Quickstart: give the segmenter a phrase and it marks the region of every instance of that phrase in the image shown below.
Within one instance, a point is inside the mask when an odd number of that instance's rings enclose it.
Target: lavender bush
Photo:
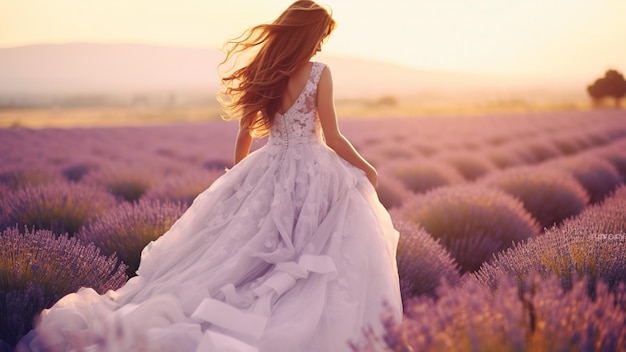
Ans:
[[[542,228],[560,224],[566,218],[579,214],[585,207],[589,201],[589,197],[584,189],[572,175],[551,168],[533,167],[521,167],[519,168],[512,168],[499,173],[493,173],[480,180],[482,184],[500,189],[522,201],[526,210],[536,218]]]
[[[381,168],[381,172],[394,177],[401,181],[408,189],[416,193],[421,193],[435,188],[464,182],[463,176],[452,167],[444,163],[435,161],[428,159],[416,159],[411,161],[399,161],[387,164]]]
[[[588,155],[581,155],[557,160],[551,165],[571,173],[581,184],[587,191],[590,197],[590,203],[596,203],[602,200],[623,182],[622,178],[619,173],[612,164],[605,160]]]
[[[400,279],[401,294],[404,302],[408,302],[411,298],[422,294],[435,296],[435,290],[443,279],[450,284],[458,282],[460,276],[456,265],[447,250],[436,241],[425,231],[417,225],[410,222],[394,219],[394,227],[401,233],[397,253],[397,260]]]
[[[550,159],[558,157],[563,155],[559,149],[552,144],[549,140],[542,138],[537,138],[530,141],[527,141],[526,144],[529,151],[533,154],[534,158],[537,162],[541,162]]]
[[[445,152],[436,155],[436,158],[449,164],[456,168],[463,176],[466,180],[474,180],[479,177],[494,171],[498,168],[488,159],[480,154],[475,152]]]
[[[202,165],[204,168],[210,171],[221,170],[223,170],[228,167],[228,168],[232,167],[232,162],[224,159],[223,158],[220,158],[216,159],[210,159],[203,162]]]
[[[539,162],[536,155],[528,147],[525,140],[520,140],[509,144],[504,147],[506,151],[515,157],[523,161],[522,165],[534,164]]]
[[[523,165],[527,162],[525,160],[517,155],[506,148],[495,147],[485,148],[480,152],[496,166],[501,169],[517,166]]]
[[[416,151],[421,155],[427,157],[432,155],[436,153],[438,148],[433,145],[433,144],[426,141],[417,141],[412,144],[412,148]]]
[[[82,225],[95,216],[114,206],[116,202],[114,197],[102,189],[92,186],[63,182],[55,182],[55,183],[26,187],[8,193],[4,198],[0,199],[0,225],[2,229],[18,224],[21,228],[30,227],[41,229],[48,229],[56,233],[63,233],[67,232],[71,235],[77,232]]]
[[[576,134],[567,133],[558,135],[552,138],[552,141],[557,148],[565,155],[571,155],[575,154],[580,151],[584,150],[588,145]]]
[[[596,282],[601,281],[608,285],[609,290],[613,290],[621,283],[626,283],[626,212],[626,187],[621,187],[611,198],[599,205],[589,207],[578,217],[565,221],[562,226],[549,229],[544,235],[521,244],[517,244],[504,252],[497,255],[494,261],[483,266],[475,275],[483,283],[492,289],[497,287],[499,278],[504,275],[513,277],[521,282],[533,271],[544,275],[555,273],[559,278],[564,288],[569,289],[575,276],[589,276],[589,293],[595,292]]]
[[[225,173],[219,170],[196,170],[187,172],[183,175],[174,175],[167,178],[149,190],[142,198],[157,200],[164,202],[168,201],[173,202],[179,202],[190,205],[197,195],[206,189],[219,177]]]
[[[0,233],[0,313],[0,338],[13,346],[20,337],[31,329],[34,315],[44,308],[49,307],[61,297],[82,287],[91,287],[100,293],[121,287],[127,280],[125,273],[126,267],[113,256],[107,257],[100,255],[99,250],[92,244],[84,245],[76,239],[65,236],[58,236],[47,230],[29,231],[21,232],[16,228],[9,228]]]
[[[16,189],[24,187],[44,184],[56,182],[61,180],[60,175],[48,169],[36,168],[23,168],[12,168],[0,170],[0,184],[4,184],[10,189]]]
[[[400,206],[412,193],[403,183],[392,176],[382,172],[379,178],[379,185],[377,191],[378,197],[381,203],[388,209]]]
[[[437,163],[458,174],[457,182],[444,179],[443,186],[464,182],[463,178],[454,167],[440,161],[436,156],[465,152],[470,148],[474,156],[487,158],[489,163],[502,168],[547,161],[548,166],[558,166],[553,156],[555,146],[560,154],[564,154],[554,140],[559,139],[560,147],[576,153],[576,157],[582,157],[582,151],[588,149],[590,158],[605,159],[618,170],[622,171],[614,156],[623,155],[626,127],[622,111],[600,110],[585,112],[510,114],[496,114],[488,116],[425,118],[346,119],[341,121],[343,131],[381,170],[381,199],[387,197],[400,204],[413,195],[395,181],[398,176],[391,174],[387,191],[383,181],[390,162],[407,165],[409,160],[422,156],[433,156],[418,162],[427,166]],[[124,199],[162,199],[180,191],[172,176],[195,173],[198,168],[222,168],[228,164],[232,150],[232,137],[236,132],[236,124],[219,122],[162,126],[83,129],[28,129],[0,130],[0,164],[3,170],[41,170],[52,175],[42,177],[43,183],[63,177],[80,183],[93,182],[104,186]],[[616,245],[615,236],[624,233],[624,208],[615,205],[608,207],[589,207],[574,220],[566,219],[560,227],[582,220],[580,227],[591,226],[598,239]],[[568,327],[551,335],[551,345],[542,345],[534,340],[543,335],[523,330],[531,342],[520,345],[519,350],[576,349],[567,345],[575,335],[583,349],[612,350],[597,338],[593,349],[584,344],[597,326],[604,331],[620,331],[609,326],[583,321],[584,333]],[[0,318],[21,311],[27,316],[30,296],[34,302],[46,293],[39,283],[32,283],[27,287],[14,291],[7,302],[18,308],[8,313],[1,307]],[[493,242],[491,230],[483,230],[468,225],[467,249],[459,249],[469,258],[472,248],[481,248]],[[592,271],[618,272],[619,265],[609,271],[603,264],[596,268],[594,263],[605,263],[601,252],[591,252],[602,258],[596,261],[573,261],[587,269],[581,271],[593,279]],[[437,210],[446,222],[470,223],[471,212],[466,216],[451,207]],[[490,349],[488,340],[475,341],[475,335],[465,334],[450,349],[463,349],[469,340],[475,350]],[[511,214],[486,210],[478,218],[491,218],[489,228],[499,228]],[[415,186],[431,190],[430,179],[442,179],[441,175],[417,172],[407,178],[417,180]],[[499,319],[502,314],[514,314],[517,310],[499,310],[489,316],[490,309],[478,305],[476,316],[482,319]],[[431,271],[417,272],[418,267],[409,265],[412,261],[400,267],[412,269],[403,277],[437,277],[435,261]],[[468,207],[474,212],[492,202],[490,196],[478,196],[477,201]],[[7,196],[16,189],[0,181],[0,203],[4,204]],[[571,305],[551,305],[555,318],[568,323],[559,309],[570,309]],[[467,316],[458,314],[455,331],[467,330]],[[402,238],[402,248],[412,248],[415,238],[428,241],[419,236]],[[446,314],[452,322],[456,311],[448,312],[446,306],[437,304],[438,314]],[[620,282],[607,276],[595,275],[600,289],[604,282]],[[603,150],[614,149],[610,158],[600,154],[600,148],[590,148],[609,143]],[[22,188],[34,188],[39,181],[28,181],[29,177],[20,177],[16,181],[28,180]],[[0,205],[0,218],[4,219],[13,205]],[[115,188],[108,182],[116,178],[128,188]],[[454,342],[457,336],[442,333],[436,339],[448,339]],[[575,289],[578,281],[574,270],[570,286]],[[619,284],[612,284],[610,293],[619,294]],[[452,289],[440,286],[435,291],[444,293]],[[576,244],[571,253],[587,248]],[[582,319],[588,319],[586,310],[578,312]],[[419,295],[420,301],[433,292]],[[499,350],[503,347],[496,343],[492,350]],[[253,145],[253,149],[263,144],[260,140]],[[585,166],[589,174],[595,167]],[[557,284],[554,295],[561,293]],[[193,176],[183,176],[193,183]],[[599,314],[594,308],[583,308]],[[546,270],[547,278],[554,271]],[[419,263],[427,258],[413,259]],[[604,311],[613,313],[608,305]],[[424,248],[436,248],[423,243]],[[161,177],[168,177],[161,185]],[[443,236],[439,235],[439,240],[443,245]],[[490,326],[476,324],[477,328]]]
[[[482,263],[490,259],[492,255],[512,245],[512,243],[536,236],[539,232],[539,227],[536,221],[523,207],[522,203],[518,200],[500,190],[468,185],[439,188],[409,200],[393,214],[396,218],[403,219],[419,224],[430,234],[441,241],[460,265],[462,272],[473,271],[478,269]]]
[[[140,169],[132,167],[123,167],[111,167],[94,171],[85,176],[83,181],[84,183],[97,185],[103,187],[115,196],[127,201],[133,201],[137,200],[157,182],[157,175],[154,170]]]
[[[598,150],[591,155],[602,158],[610,162],[616,169],[620,174],[623,180],[626,180],[626,143],[617,143],[619,144],[609,146],[609,147]]]
[[[0,199],[5,197],[5,196],[13,189],[8,186],[4,184],[0,183]],[[2,211],[1,207],[0,209],[0,213]],[[2,217],[2,215],[0,215],[0,220]]]
[[[469,279],[454,288],[447,288],[436,301],[430,297],[418,297],[405,308],[405,317],[402,322],[395,322],[389,318],[385,319],[386,334],[380,338],[369,335],[369,345],[352,348],[354,351],[369,352],[394,351],[456,351],[461,352],[468,351],[538,351],[624,351],[626,347],[626,312],[615,305],[616,297],[626,295],[626,290],[623,284],[613,292],[609,292],[604,284],[599,284],[594,300],[586,294],[587,281],[583,278],[575,280],[571,289],[565,292],[560,286],[559,278],[553,275],[543,278],[538,275],[531,275],[520,284],[512,278],[504,277],[500,285],[494,292],[474,280]]]
[[[396,143],[386,143],[377,147],[377,152],[384,160],[403,159],[409,159],[413,157],[415,153],[415,151],[408,149],[402,148],[402,141],[396,141]]]
[[[622,185],[612,194],[600,204],[588,207],[577,217],[568,222],[580,227],[590,225],[600,233],[609,234],[626,234],[626,216],[622,216],[626,213],[626,186]]]
[[[587,131],[585,134],[587,138],[593,146],[600,146],[608,144],[611,142],[611,138],[607,132],[601,127],[593,130]]]
[[[180,203],[163,202],[150,200],[141,200],[135,204],[123,203],[118,207],[100,216],[85,226],[77,236],[86,243],[94,242],[105,254],[116,254],[124,263],[128,265],[127,274],[134,277],[138,268],[142,249],[149,243],[164,234],[182,214],[186,207]]]
[[[489,145],[497,147],[507,143],[510,142],[510,136],[508,136],[495,134],[492,136],[490,136],[486,138],[485,142]]]
[[[69,181],[77,182],[79,181],[90,172],[97,169],[97,165],[92,163],[82,162],[78,162],[64,167],[61,171],[62,175]]]

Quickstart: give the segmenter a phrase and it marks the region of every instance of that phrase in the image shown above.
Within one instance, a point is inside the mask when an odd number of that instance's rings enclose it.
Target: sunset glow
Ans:
[[[592,77],[612,66],[622,70],[626,64],[626,46],[619,45],[620,39],[626,38],[626,2],[618,0],[578,1],[557,0],[548,2],[536,0],[522,1],[485,0],[470,2],[458,0],[430,1],[388,0],[383,7],[378,0],[328,0],[319,2],[330,6],[339,26],[325,48],[326,52],[337,55],[354,56],[393,62],[424,69],[479,72],[540,77]],[[32,0],[0,0],[0,47],[47,43],[80,42],[129,42],[185,46],[218,47],[226,40],[252,25],[273,20],[292,0],[234,0],[228,1],[194,0],[168,1],[132,0],[121,2],[93,0],[62,0],[51,2]]]

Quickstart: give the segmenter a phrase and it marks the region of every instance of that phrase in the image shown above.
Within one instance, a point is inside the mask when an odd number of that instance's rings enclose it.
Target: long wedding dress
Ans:
[[[364,173],[341,158],[325,144],[316,108],[317,85],[325,64],[314,62],[306,86],[289,110],[276,116],[267,144],[249,155],[198,196],[181,218],[162,236],[144,248],[138,273],[120,289],[99,295],[92,289],[84,288],[63,298],[43,313],[37,327],[20,342],[18,350],[66,351],[70,350],[119,351],[240,351],[284,352],[350,350],[348,341],[359,342],[365,329],[382,334],[381,315],[388,313],[401,320],[402,310],[395,256],[398,237],[389,217]]]

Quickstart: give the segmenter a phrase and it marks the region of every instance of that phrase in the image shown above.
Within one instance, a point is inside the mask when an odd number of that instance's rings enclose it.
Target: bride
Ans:
[[[118,290],[100,295],[87,287],[66,296],[41,313],[35,328],[17,346],[17,351],[66,351],[70,350],[119,351],[346,351],[363,339],[365,330],[382,333],[381,315],[388,313],[401,320],[402,310],[395,256],[398,237],[389,216],[376,196],[377,171],[361,157],[339,130],[334,109],[331,72],[325,64],[310,61],[336,25],[326,9],[311,1],[303,0],[292,4],[274,22],[253,27],[229,45],[226,60],[253,51],[252,59],[243,67],[222,78],[225,88],[222,103],[231,114],[240,118],[235,150],[235,165],[196,198],[192,205],[164,235],[144,248],[137,274]],[[253,138],[268,135],[267,145],[250,154]]]

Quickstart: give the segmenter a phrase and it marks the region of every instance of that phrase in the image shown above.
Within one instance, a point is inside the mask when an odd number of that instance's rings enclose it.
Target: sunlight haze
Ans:
[[[626,63],[626,46],[620,44],[626,37],[626,1],[616,0],[583,1],[495,0],[461,1],[366,0],[329,0],[318,2],[331,7],[339,25],[325,48],[325,52],[336,55],[358,57],[391,62],[422,69],[501,74],[534,78],[553,77],[583,79],[589,80],[612,67],[623,70]],[[79,42],[112,43],[138,43],[219,48],[226,40],[237,36],[247,27],[272,20],[293,1],[289,0],[233,0],[225,1],[203,0],[160,1],[148,0],[106,1],[97,0],[60,0],[43,2],[38,0],[0,0],[0,48],[33,44]]]

